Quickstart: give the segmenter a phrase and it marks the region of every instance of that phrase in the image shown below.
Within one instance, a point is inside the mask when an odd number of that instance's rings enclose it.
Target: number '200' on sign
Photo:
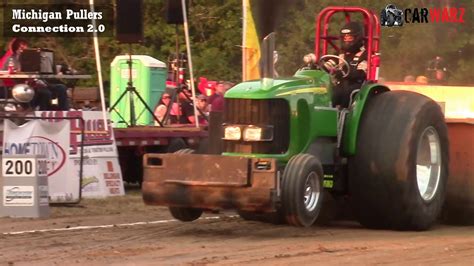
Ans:
[[[5,178],[5,176],[42,176],[47,174],[47,160],[43,159],[36,160],[35,158],[2,158],[2,174]]]

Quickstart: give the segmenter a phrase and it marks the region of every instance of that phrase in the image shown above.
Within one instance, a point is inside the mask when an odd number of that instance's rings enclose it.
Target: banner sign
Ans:
[[[115,157],[118,155],[112,128],[109,121],[108,131],[105,130],[105,127],[101,112],[95,111],[37,111],[36,116],[44,118],[46,121],[53,122],[63,121],[63,118],[83,118],[85,126],[84,130],[85,134],[84,139],[84,156],[103,157]],[[69,154],[76,159],[80,157],[81,131],[82,128],[80,119],[68,119],[70,122],[70,146]]]
[[[107,196],[124,195],[123,183],[119,164],[117,158],[88,158],[84,160],[82,187],[82,192],[85,197],[94,197],[94,198]],[[78,172],[79,166],[79,159],[74,159],[74,167]]]
[[[125,194],[120,166],[118,160],[118,153],[111,124],[109,120],[108,130],[106,131],[101,111],[40,111],[35,114],[51,122],[64,121],[63,117],[80,117],[84,119],[84,146],[83,153],[84,157],[83,166],[83,180],[81,185],[83,197],[105,197]],[[70,171],[76,174],[79,179],[81,132],[82,127],[80,119],[69,119],[70,125],[70,146],[69,150],[70,166]]]
[[[71,176],[69,164],[69,152],[70,143],[69,139],[70,127],[68,121],[63,121],[56,123],[50,123],[46,121],[36,120],[29,121],[28,123],[18,126],[9,120],[4,120],[3,145],[3,155],[15,155],[19,154],[32,155],[44,155],[46,158],[46,170],[49,181],[49,194],[52,202],[69,202],[79,198],[79,179]],[[27,170],[26,164],[22,169]]]
[[[33,120],[21,126],[17,126],[12,122],[5,119],[3,139],[3,154],[36,154],[45,155],[47,159],[47,173],[48,177],[50,202],[56,203],[75,202],[79,199],[79,192],[81,188],[83,197],[103,197],[119,195],[124,195],[124,189],[121,171],[118,159],[118,154],[111,124],[106,132],[101,112],[93,111],[38,111],[35,116],[44,118],[40,120]],[[82,123],[80,119],[63,119],[66,117],[79,117],[84,119],[83,174],[83,181],[80,185],[80,160]]]

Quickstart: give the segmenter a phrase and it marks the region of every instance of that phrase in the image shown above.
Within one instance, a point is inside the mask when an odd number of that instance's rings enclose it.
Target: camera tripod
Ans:
[[[136,95],[140,101],[151,115],[152,115],[155,121],[162,127],[164,127],[162,123],[155,115],[153,111],[145,101],[133,85],[132,72],[132,62],[131,47],[130,43],[129,56],[129,60],[127,61],[129,73],[129,79],[126,88],[115,102],[108,110],[114,110],[118,115],[122,121],[126,123],[129,128],[129,126],[133,127],[136,126],[135,104],[134,99],[134,95]],[[129,97],[130,115],[130,124],[127,123],[125,119],[115,108],[120,101],[123,99],[128,92]]]
[[[193,99],[187,94],[183,91],[186,86],[182,84],[178,84],[178,86],[173,91],[171,96],[170,103],[167,107],[166,112],[162,121],[164,123],[166,123],[170,116],[171,110],[174,102],[175,103],[180,103],[179,95],[182,93],[188,102],[193,103]],[[196,109],[200,115],[205,119],[203,120],[209,121],[208,117],[207,117],[201,109],[197,108]],[[178,114],[178,119],[179,121],[181,115],[185,115],[183,114]]]

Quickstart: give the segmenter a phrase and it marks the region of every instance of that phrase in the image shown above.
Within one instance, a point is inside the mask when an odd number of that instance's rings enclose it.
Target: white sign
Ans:
[[[26,177],[43,176],[47,175],[47,160],[43,159],[38,160],[38,162],[36,158],[7,158],[3,157],[2,160],[2,173],[3,177],[10,177],[21,176]]]
[[[32,158],[2,158],[2,173],[3,177],[10,177],[21,176],[30,177],[35,176],[36,172],[35,173],[36,167],[36,159]]]
[[[4,186],[3,189],[3,206],[7,207],[8,206],[34,206],[34,187],[32,186]]]
[[[3,148],[3,154],[43,155],[46,159],[41,161],[40,173],[44,173],[45,167],[47,173],[50,193],[52,202],[72,201],[79,198],[79,178],[75,177],[69,169],[70,125],[68,121],[64,121],[53,123],[47,121],[37,120],[33,120],[23,125],[19,126],[8,120],[4,120]],[[2,169],[2,173],[13,173],[13,175],[18,175],[20,170],[24,172],[29,170],[29,163],[19,158],[17,161],[3,164],[6,169]],[[64,195],[69,200],[57,199],[51,195]],[[21,161],[23,165],[16,162]]]
[[[102,197],[124,195],[124,188],[119,164],[117,158],[87,158],[84,162],[84,172],[82,183],[82,192],[85,197],[95,197],[93,198]],[[79,165],[79,160],[75,158],[75,169],[78,169]]]
[[[106,131],[101,111],[71,111],[67,112],[59,111],[43,111],[41,112],[36,112],[36,115],[52,122],[59,121],[65,121],[61,118],[69,118],[80,117],[84,119],[84,141],[83,152],[84,156],[83,165],[83,178],[81,186],[82,190],[82,196],[91,198],[112,196],[125,194],[120,166],[118,160],[118,153],[110,120],[108,127],[108,131]],[[70,126],[69,170],[79,181],[81,141],[81,133],[82,125],[78,119],[70,119]],[[50,194],[52,197],[67,198],[68,195]]]
[[[118,159],[118,153],[110,122],[109,123],[108,131],[106,131],[101,111],[71,111],[67,112],[61,111],[38,111],[35,116],[42,117],[45,121],[35,120],[43,126],[34,125],[35,123],[30,122],[19,127],[9,121],[5,121],[5,127],[3,143],[4,154],[46,154],[46,161],[37,160],[38,169],[47,168],[49,187],[49,194],[51,202],[74,202],[78,200],[80,187],[82,187],[82,197],[104,197],[116,195],[124,195],[124,190],[121,171]],[[84,156],[83,169],[83,181],[81,186],[80,177],[81,128],[85,133],[82,151]],[[84,118],[84,125],[77,119],[63,119],[66,118]],[[2,171],[6,171],[5,165],[3,165]],[[34,129],[38,126],[42,129]]]
[[[84,118],[84,155],[91,157],[117,157],[118,155],[112,128],[109,120],[109,124],[108,131],[106,131],[101,111],[70,111],[66,112],[62,111],[37,111],[35,115],[43,118],[47,121],[53,122],[66,121],[62,118],[68,118],[68,119],[70,126],[70,146],[69,153],[72,158],[80,158],[81,133],[82,125],[79,119],[69,119],[70,118]]]

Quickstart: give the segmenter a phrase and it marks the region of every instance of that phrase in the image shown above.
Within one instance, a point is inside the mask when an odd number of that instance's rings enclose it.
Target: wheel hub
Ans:
[[[427,202],[431,201],[436,194],[440,179],[442,161],[440,143],[439,137],[437,131],[432,127],[428,127],[423,132],[418,142],[416,164],[416,175],[418,190],[423,200]]]
[[[308,212],[315,210],[319,201],[320,193],[320,189],[321,191],[320,184],[316,181],[318,180],[317,175],[315,172],[311,172],[306,178],[304,196],[304,201],[305,207]]]

